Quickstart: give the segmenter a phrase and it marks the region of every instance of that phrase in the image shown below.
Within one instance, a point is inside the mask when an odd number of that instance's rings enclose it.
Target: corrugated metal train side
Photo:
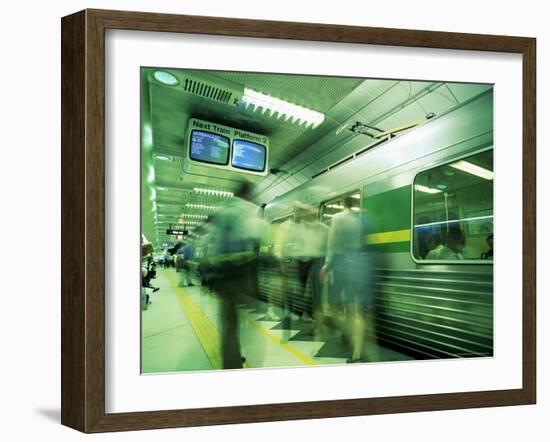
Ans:
[[[460,263],[430,264],[412,258],[412,196],[415,176],[421,171],[493,147],[493,93],[489,90],[447,113],[395,139],[376,147],[272,201],[265,207],[264,214],[267,221],[272,222],[290,214],[293,201],[299,201],[318,207],[329,199],[355,191],[361,191],[361,208],[368,214],[377,214],[366,238],[378,257],[375,276],[376,298],[376,330],[371,330],[382,344],[420,359],[492,356],[493,350],[493,263]],[[264,264],[259,269],[260,290],[262,298],[280,304],[284,301],[277,264]],[[311,312],[311,282],[307,286],[305,296],[300,295],[296,271],[291,267],[289,277],[290,284],[288,291],[293,309],[298,312]]]

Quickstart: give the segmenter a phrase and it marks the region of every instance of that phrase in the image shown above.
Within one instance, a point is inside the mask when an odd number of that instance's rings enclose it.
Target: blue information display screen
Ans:
[[[264,171],[266,162],[266,147],[263,145],[243,140],[233,140],[232,166],[247,170],[260,172]]]
[[[228,163],[229,157],[230,142],[228,137],[209,132],[193,130],[191,135],[190,158],[194,160],[210,163],[224,165]]]

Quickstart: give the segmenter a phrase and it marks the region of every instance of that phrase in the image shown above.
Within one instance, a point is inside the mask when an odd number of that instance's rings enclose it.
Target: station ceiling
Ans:
[[[188,75],[199,81],[235,92],[245,87],[326,114],[323,123],[313,128],[276,118],[252,108],[238,108],[231,102],[222,102],[154,81],[152,75],[157,69],[143,67],[141,74],[142,182],[142,230],[148,240],[159,246],[175,239],[166,235],[167,227],[183,222],[182,213],[186,214],[186,225],[198,225],[208,211],[203,207],[215,205],[223,197],[195,192],[196,183],[182,180],[182,164],[186,141],[188,118],[196,118],[269,136],[270,147],[269,168],[274,171],[256,183],[254,195],[257,203],[262,204],[308,181],[318,172],[376,141],[371,137],[348,130],[356,121],[387,130],[425,119],[428,114],[440,115],[487,89],[490,85],[314,76],[211,71],[169,70],[176,76]]]

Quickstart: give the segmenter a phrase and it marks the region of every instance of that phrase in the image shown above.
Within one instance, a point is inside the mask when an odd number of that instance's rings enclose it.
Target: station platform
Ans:
[[[142,313],[142,374],[203,370],[222,369],[219,299],[201,286],[180,287],[181,275],[172,268],[164,269],[158,268],[154,285],[161,289],[151,296],[151,304]],[[350,352],[350,348],[342,344],[340,332],[325,326],[321,332],[314,333],[312,320],[292,316],[290,323],[266,317],[267,303],[256,299],[249,298],[238,306],[239,316],[241,351],[246,360],[245,368],[269,368],[310,365],[345,364]],[[378,345],[380,361],[401,361],[413,358]],[[283,318],[282,310],[274,309],[275,317]]]

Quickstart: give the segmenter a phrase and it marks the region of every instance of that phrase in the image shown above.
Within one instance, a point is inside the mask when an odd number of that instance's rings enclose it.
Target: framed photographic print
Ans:
[[[535,40],[531,38],[97,10],[87,10],[62,18],[62,423],[84,433],[527,404],[536,403],[535,306]]]

